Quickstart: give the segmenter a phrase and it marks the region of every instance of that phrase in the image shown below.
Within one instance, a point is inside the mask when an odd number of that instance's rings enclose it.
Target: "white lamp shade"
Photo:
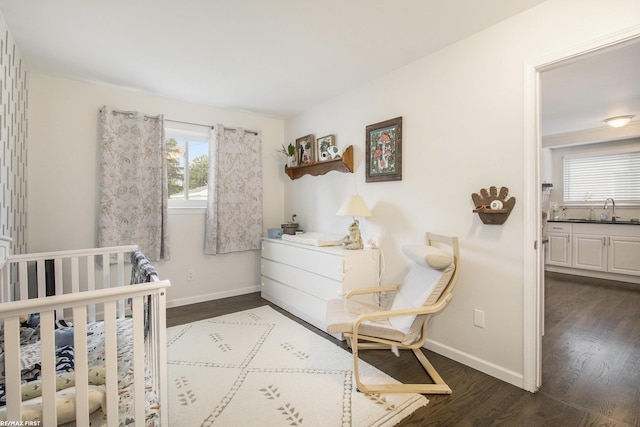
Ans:
[[[622,127],[628,124],[634,116],[630,115],[625,115],[627,116],[622,116],[612,117],[604,120],[610,127],[617,128]]]
[[[370,217],[371,213],[367,207],[364,201],[361,196],[357,195],[353,195],[348,197],[346,201],[342,205],[336,214],[342,216],[363,217]]]

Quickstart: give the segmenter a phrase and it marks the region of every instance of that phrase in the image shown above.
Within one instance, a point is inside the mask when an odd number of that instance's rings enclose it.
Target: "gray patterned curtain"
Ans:
[[[100,111],[101,131],[100,192],[98,231],[98,246],[103,247],[130,244],[136,244],[150,261],[169,260],[167,218],[168,195],[163,120],[163,115],[151,117],[138,112],[127,112],[115,110],[105,106]]]
[[[209,189],[205,228],[205,254],[217,254],[260,249],[263,231],[262,208],[262,170],[261,135],[241,129],[227,129],[220,125],[216,125],[209,145],[209,178]]]

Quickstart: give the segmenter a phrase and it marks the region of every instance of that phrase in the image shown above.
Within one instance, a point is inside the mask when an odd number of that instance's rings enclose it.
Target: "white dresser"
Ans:
[[[378,249],[346,250],[339,246],[319,247],[292,243],[276,239],[263,239],[261,267],[262,283],[261,296],[324,331],[326,324],[326,304],[328,300],[341,297],[346,291],[363,288],[378,286],[380,257]]]

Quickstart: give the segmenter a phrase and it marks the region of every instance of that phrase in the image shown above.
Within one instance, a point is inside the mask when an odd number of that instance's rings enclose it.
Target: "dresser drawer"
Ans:
[[[262,279],[262,297],[280,306],[295,315],[324,331],[326,327],[326,301],[320,299],[312,295],[305,293],[279,282],[275,281],[263,276]]]
[[[289,265],[284,264],[266,259],[263,259],[261,265],[261,273],[263,277],[266,277],[319,298],[325,301],[342,296],[342,283],[327,277],[309,272],[298,268],[293,268]]]
[[[344,268],[343,257],[338,253],[331,253],[331,251],[326,249],[322,250],[309,249],[298,246],[263,241],[262,252],[263,259],[267,259],[297,268],[315,274],[342,281],[344,276]]]

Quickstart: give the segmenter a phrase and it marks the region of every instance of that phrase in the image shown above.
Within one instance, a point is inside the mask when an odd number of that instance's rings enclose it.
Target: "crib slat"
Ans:
[[[54,260],[55,278],[55,295],[62,295],[64,292],[63,266],[63,262],[61,258],[57,258]],[[56,317],[60,319],[64,319],[64,310],[65,309],[61,308],[56,310]]]
[[[40,312],[41,354],[41,371],[42,383],[43,417],[44,425],[56,425],[57,416],[56,411],[56,371],[54,325],[54,311]]]
[[[91,291],[95,290],[95,257],[92,255],[86,257],[87,279],[87,291]],[[92,304],[88,306],[89,312],[88,311],[89,322],[96,322],[96,304]]]
[[[71,281],[72,293],[76,293],[80,292],[79,273],[79,264],[78,257],[72,257],[71,260]]]
[[[132,311],[133,319],[133,355],[134,361],[133,365],[134,369],[134,409],[136,426],[144,426],[145,422],[145,384],[144,353],[144,314],[143,301],[144,297],[134,297]]]
[[[24,300],[28,299],[28,273],[27,266],[28,268],[27,262],[19,262],[19,273],[20,295],[20,300]]]
[[[121,287],[125,285],[124,276],[124,253],[117,253],[117,287]],[[118,308],[119,318],[124,318],[126,313],[125,302],[123,299],[118,302]]]
[[[6,393],[7,415],[7,420],[21,420],[21,395],[20,358],[20,346],[19,317],[11,317],[5,319],[4,323],[5,355],[5,369],[6,375],[5,379]]]
[[[42,298],[46,296],[46,291],[45,260],[39,260],[36,262],[37,280],[37,297]]]
[[[88,381],[88,366],[87,343],[87,319],[86,306],[77,306],[72,309],[74,328],[74,356],[75,358],[74,367],[76,379],[76,424],[80,426],[89,426]]]
[[[111,283],[110,274],[110,256],[107,254],[103,254],[102,257],[102,271],[103,289],[110,288],[111,286],[110,281]]]
[[[117,339],[116,316],[116,306],[115,301],[104,302],[103,308],[104,314],[105,348],[106,390],[107,422],[109,427],[118,427],[118,383],[117,360]]]

